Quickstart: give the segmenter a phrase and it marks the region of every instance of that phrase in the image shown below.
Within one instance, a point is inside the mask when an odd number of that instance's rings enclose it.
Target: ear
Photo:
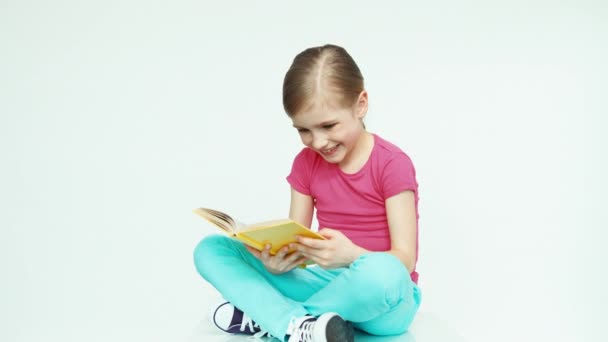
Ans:
[[[358,119],[363,119],[367,113],[368,107],[368,94],[366,90],[363,90],[360,94],[356,102],[355,107],[355,113]]]

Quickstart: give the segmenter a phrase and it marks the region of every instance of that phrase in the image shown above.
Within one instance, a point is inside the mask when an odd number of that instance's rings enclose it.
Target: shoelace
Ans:
[[[301,323],[299,327],[295,327],[297,323],[295,318],[291,318],[290,326],[294,326],[295,328],[293,333],[288,342],[294,341],[303,342],[312,342],[313,330],[314,325],[316,321],[312,318]]]
[[[308,321],[303,323],[302,324],[298,330],[299,336],[299,340],[304,342],[305,341],[310,341],[312,342],[313,329],[315,321]]]
[[[245,331],[246,326],[247,327],[253,332],[256,327],[261,329],[261,330],[253,335],[253,338],[258,339],[259,339],[265,335],[270,338],[272,338],[272,336],[266,331],[260,328],[258,324],[256,322],[254,325],[253,321],[247,314],[243,313],[243,318],[241,322],[240,329],[240,331]]]
[[[258,327],[258,323],[254,324],[252,319],[245,313],[243,313],[243,317],[240,326],[240,331],[245,331],[245,328],[248,326],[251,332],[252,331],[253,332],[255,327]]]

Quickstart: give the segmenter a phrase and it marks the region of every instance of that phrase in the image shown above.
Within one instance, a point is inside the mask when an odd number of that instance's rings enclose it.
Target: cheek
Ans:
[[[331,136],[332,140],[340,141],[345,143],[349,143],[353,138],[355,135],[352,129],[350,129],[346,127],[343,127],[345,128],[332,132]]]
[[[300,134],[300,138],[303,144],[307,146],[308,146],[312,143],[312,139],[310,135],[308,134]]]
[[[341,137],[342,141],[349,145],[353,145],[356,142],[360,135],[360,132],[356,129],[351,129],[346,132],[343,132],[342,136]]]

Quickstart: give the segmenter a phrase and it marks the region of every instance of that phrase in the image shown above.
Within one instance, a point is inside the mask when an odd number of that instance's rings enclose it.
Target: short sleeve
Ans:
[[[386,199],[406,190],[411,190],[417,193],[418,185],[416,178],[416,174],[414,166],[410,158],[404,153],[394,153],[385,165],[382,174],[382,188],[384,199]]]
[[[311,196],[310,185],[314,152],[312,156],[308,148],[305,148],[296,156],[293,162],[291,172],[286,178],[291,187],[297,191],[305,195]]]

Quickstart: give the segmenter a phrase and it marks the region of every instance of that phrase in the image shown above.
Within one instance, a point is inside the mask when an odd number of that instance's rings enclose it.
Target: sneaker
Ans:
[[[352,323],[345,321],[336,313],[326,313],[316,318],[312,316],[307,316],[292,319],[289,325],[287,335],[289,335],[288,342],[354,342],[354,331]]]
[[[269,334],[260,328],[258,324],[253,321],[248,315],[228,302],[225,302],[217,307],[213,315],[213,321],[218,328],[228,333],[253,335],[259,337]]]

